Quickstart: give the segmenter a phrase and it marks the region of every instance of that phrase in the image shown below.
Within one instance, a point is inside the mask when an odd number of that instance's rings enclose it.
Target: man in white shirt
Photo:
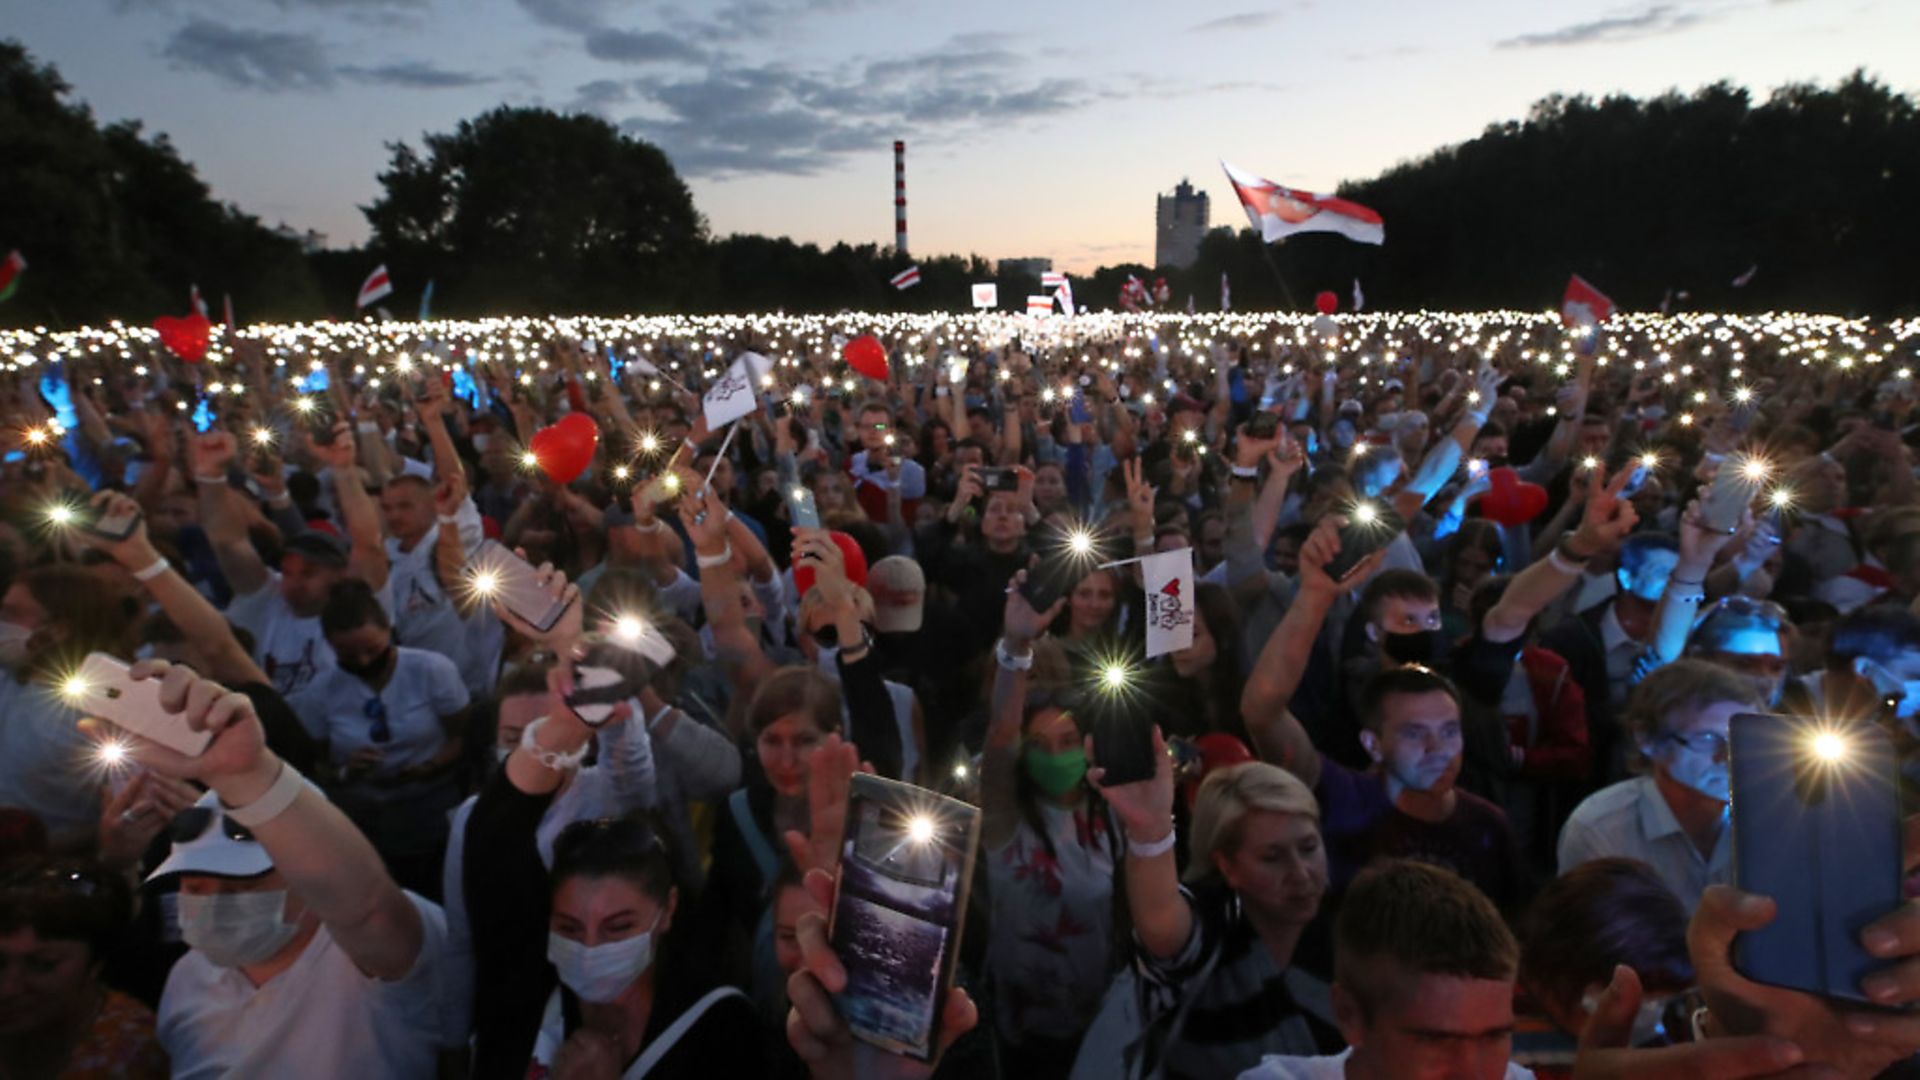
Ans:
[[[1334,1012],[1349,1049],[1337,1055],[1314,1057],[1269,1056],[1241,1074],[1241,1080],[1397,1080],[1408,1077],[1444,1076],[1464,1080],[1531,1080],[1533,1073],[1509,1062],[1514,1021],[1513,988],[1519,961],[1519,945],[1490,901],[1469,883],[1451,872],[1423,863],[1389,860],[1362,873],[1344,897],[1335,928]]]
[[[397,888],[366,839],[310,784],[266,749],[260,725],[248,698],[160,660],[135,665],[135,676],[160,680],[162,708],[214,736],[202,754],[190,758],[143,740],[131,751],[155,773],[206,783],[212,790],[172,824],[173,851],[153,877],[180,877],[179,919],[183,938],[192,950],[173,967],[160,1003],[156,1029],[176,1077],[301,1076],[404,1080],[433,1074],[439,1047],[440,971],[446,924],[438,906]],[[105,738],[112,729],[89,719],[88,735]]]
[[[1729,792],[1727,736],[1731,716],[1761,708],[1750,680],[1707,661],[1687,659],[1656,669],[1636,689],[1625,719],[1638,758],[1652,771],[1604,788],[1585,799],[1570,816],[1559,839],[1558,862],[1560,873],[1594,858],[1617,856],[1646,861],[1691,914],[1708,884],[1731,882],[1731,838],[1725,822]]]

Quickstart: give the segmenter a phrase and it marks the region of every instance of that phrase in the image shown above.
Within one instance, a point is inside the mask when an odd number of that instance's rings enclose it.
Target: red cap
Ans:
[[[828,536],[842,552],[846,575],[850,583],[864,587],[868,573],[868,566],[864,554],[851,536],[841,531],[829,531]],[[814,584],[815,571],[811,564],[797,560],[792,564],[796,588],[803,597]]]

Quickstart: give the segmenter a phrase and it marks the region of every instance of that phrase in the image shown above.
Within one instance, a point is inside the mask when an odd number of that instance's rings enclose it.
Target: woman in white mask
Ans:
[[[757,1015],[738,989],[709,989],[714,966],[699,945],[674,929],[684,918],[670,852],[650,816],[631,815],[573,823],[553,843],[551,872],[544,866],[537,837],[540,822],[566,779],[580,767],[593,731],[564,701],[572,686],[568,664],[551,672],[548,713],[525,728],[521,743],[474,803],[466,838],[466,871],[478,983],[500,987],[474,1014],[476,1076],[598,1078],[754,1076],[765,1073],[765,1043],[757,1037]],[[629,706],[622,703],[608,723],[626,722]]]

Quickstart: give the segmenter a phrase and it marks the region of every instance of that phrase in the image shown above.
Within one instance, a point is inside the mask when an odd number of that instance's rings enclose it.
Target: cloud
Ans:
[[[706,57],[705,51],[685,40],[664,32],[599,29],[588,32],[585,38],[586,52],[595,59],[624,63],[643,63],[661,61],[699,61]]]
[[[1546,31],[1518,35],[1498,41],[1495,48],[1510,49],[1570,46],[1631,40],[1681,31],[1704,21],[1707,16],[1671,3],[1653,4],[1637,13],[1610,16]]]
[[[440,89],[483,85],[497,81],[496,77],[476,73],[446,70],[425,61],[412,60],[370,67],[342,66],[336,69],[338,75],[360,82],[414,89]]]
[[[1294,11],[1311,5],[1304,3],[1296,3],[1280,8],[1236,13],[1212,19],[1189,28],[1189,33],[1205,33],[1221,31],[1249,31],[1263,28],[1278,22]]]
[[[203,71],[234,86],[271,91],[326,89],[336,81],[321,39],[312,34],[249,30],[195,18],[173,34],[161,53],[176,69]]]
[[[609,15],[629,5],[632,0],[517,0],[518,6],[542,24],[564,29],[586,32],[602,27]]]

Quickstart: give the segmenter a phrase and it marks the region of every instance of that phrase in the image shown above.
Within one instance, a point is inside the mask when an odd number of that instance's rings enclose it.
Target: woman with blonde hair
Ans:
[[[1201,784],[1193,809],[1188,866],[1183,876],[1176,867],[1172,818],[1175,780],[1158,728],[1152,733],[1157,770],[1151,779],[1108,787],[1101,783],[1103,769],[1089,769],[1089,777],[1122,823],[1127,840],[1123,876],[1133,924],[1136,970],[1144,995],[1145,1038],[1127,1051],[1170,1075],[1236,1075],[1268,1054],[1335,1053],[1343,1044],[1332,1016],[1330,991],[1324,979],[1303,971],[1296,960],[1327,889],[1328,871],[1317,800],[1301,780],[1274,765],[1254,761],[1214,771]]]

